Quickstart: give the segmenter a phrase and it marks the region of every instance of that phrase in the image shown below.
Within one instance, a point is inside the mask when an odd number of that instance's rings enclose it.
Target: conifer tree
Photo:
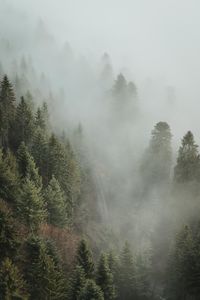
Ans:
[[[131,300],[135,298],[136,296],[135,276],[135,272],[133,258],[129,244],[126,242],[120,256],[120,265],[119,292],[119,298],[123,300]]]
[[[9,258],[4,258],[6,259],[2,261],[0,268],[0,299],[10,300],[11,299],[19,299],[24,300],[29,299],[28,294],[26,291],[26,285],[24,280],[23,279],[21,274],[18,269],[12,262]]]
[[[151,187],[156,184],[158,186],[168,183],[169,181],[172,158],[171,139],[172,137],[169,125],[165,122],[158,122],[152,131],[152,135],[149,146],[144,154],[143,160],[141,166],[141,173],[145,186],[149,186]]]
[[[115,290],[113,282],[113,276],[110,269],[109,268],[107,259],[106,255],[102,254],[99,261],[97,271],[96,282],[101,288],[103,292],[104,296],[104,298],[108,300],[112,300],[115,299]]]
[[[94,269],[94,265],[91,251],[89,250],[88,245],[86,241],[87,240],[82,239],[79,244],[77,252],[77,265],[81,266],[85,272],[86,278],[91,278],[93,277]]]
[[[62,227],[66,224],[67,220],[67,211],[64,194],[60,187],[59,183],[54,176],[53,176],[44,194],[44,198],[47,205],[48,215],[48,222],[53,225],[60,227]]]
[[[45,221],[46,215],[46,210],[44,205],[44,201],[41,194],[41,189],[36,186],[33,181],[27,178],[26,178],[23,183],[18,197],[17,198],[16,203],[17,213],[19,217],[28,228],[33,231],[37,230],[40,224]]]
[[[30,293],[30,299],[36,299],[40,300],[47,299],[54,299],[65,300],[66,298],[65,278],[64,278],[62,270],[56,266],[54,261],[52,257],[47,254],[47,250],[44,242],[38,238],[33,236],[28,239],[26,244],[27,248],[27,263],[25,267],[25,272]]]
[[[199,179],[200,169],[200,159],[198,151],[198,147],[194,140],[194,137],[191,131],[188,131],[186,135],[184,136],[182,140],[182,144],[179,150],[177,161],[177,163],[174,170],[174,178],[176,182],[180,183],[184,183],[194,181]]]
[[[41,128],[37,128],[34,133],[33,138],[33,143],[31,149],[31,153],[33,157],[37,167],[38,167],[40,175],[42,176],[42,179],[44,186],[47,186],[48,182],[49,182],[48,177],[48,138],[44,132]]]
[[[33,158],[30,154],[24,142],[22,142],[17,152],[17,160],[20,174],[22,179],[27,179],[27,178],[33,181],[35,185],[39,188],[41,188],[42,185],[42,181],[40,176],[38,173],[38,169],[37,169]]]
[[[1,201],[0,204],[0,255],[0,260],[1,262],[4,258],[8,257],[12,258],[16,256],[17,250],[18,250],[19,242],[17,231],[17,230],[14,219],[12,216],[11,212],[3,201]]]
[[[13,150],[19,149],[18,148],[22,141],[23,142],[27,145],[29,146],[31,143],[34,131],[34,122],[33,113],[30,106],[26,100],[22,97],[21,96],[21,100],[17,107],[16,114],[16,116],[13,130],[12,135]]]
[[[49,126],[49,117],[47,104],[44,102],[42,106],[38,108],[36,113],[35,122],[36,126],[43,130],[44,132],[48,132]]]
[[[18,192],[18,176],[17,171],[15,158],[8,152],[6,156],[3,156],[3,152],[0,148],[0,198],[1,198],[10,202],[14,202],[15,199]]]
[[[90,279],[88,279],[85,284],[83,288],[81,289],[78,300],[104,300],[103,293],[100,288],[101,287],[98,287],[94,281]]]
[[[67,299],[70,300],[77,300],[79,299],[79,295],[81,290],[84,286],[86,281],[85,274],[85,273],[82,267],[77,265],[74,271],[73,272],[71,277],[69,281],[68,288],[68,295]]]
[[[2,82],[1,81],[0,98],[0,144],[3,148],[7,149],[9,145],[10,131],[12,124],[14,120],[16,111],[15,100],[15,96],[12,85],[8,79],[9,78],[5,75]]]

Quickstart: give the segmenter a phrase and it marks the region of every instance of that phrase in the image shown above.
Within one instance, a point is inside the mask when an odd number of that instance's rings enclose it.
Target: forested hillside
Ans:
[[[0,300],[195,300],[200,300],[200,154],[199,150],[200,134],[198,101],[199,97],[199,75],[198,68],[199,52],[197,42],[197,59],[190,48],[196,36],[188,19],[189,9],[185,12],[187,17],[181,18],[186,6],[182,2],[177,11],[178,25],[164,13],[175,11],[169,7],[162,8],[157,0],[143,6],[145,1],[90,1],[49,1],[45,0],[25,1],[0,0],[0,233]],[[157,18],[155,6],[163,16],[163,20]],[[164,41],[170,37],[177,48]],[[142,27],[141,17],[146,26]],[[175,5],[180,1],[170,1]]]

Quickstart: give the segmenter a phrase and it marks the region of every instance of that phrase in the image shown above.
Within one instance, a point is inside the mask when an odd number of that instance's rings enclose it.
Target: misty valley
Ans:
[[[186,1],[183,1],[183,12],[178,11],[180,1],[176,0],[174,19],[170,26],[167,14],[171,13],[171,5],[164,11],[157,0],[153,0],[149,10],[150,18],[146,16],[147,1],[114,1],[98,3],[87,0],[84,4],[79,1],[25,1],[0,0],[0,227],[0,299],[5,300],[194,300],[200,300],[200,156],[199,89],[200,67],[193,51],[193,44],[198,45],[194,35],[189,34],[193,27],[183,22],[184,13],[188,13]],[[168,29],[171,35],[171,44],[163,41]],[[196,19],[195,6],[191,4],[192,10],[189,20]],[[148,40],[148,23],[153,33]],[[180,27],[187,34],[181,39]],[[166,47],[166,56],[161,55]],[[180,54],[179,45],[185,55]]]

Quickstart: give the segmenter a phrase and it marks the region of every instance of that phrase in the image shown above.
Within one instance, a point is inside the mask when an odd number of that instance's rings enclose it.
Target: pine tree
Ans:
[[[8,257],[12,258],[16,256],[17,250],[18,250],[19,242],[16,225],[14,221],[14,219],[11,213],[11,212],[7,206],[2,200],[0,203],[0,250],[1,248],[0,255],[0,260],[1,262],[4,258]]]
[[[149,186],[151,187],[154,185],[160,186],[169,182],[170,172],[172,160],[172,156],[171,141],[172,136],[169,125],[165,122],[158,122],[155,126],[152,132],[152,135],[149,146],[144,155],[143,160],[141,166],[141,174],[144,181],[145,186]]]
[[[37,169],[33,158],[30,154],[24,142],[22,142],[17,152],[17,160],[20,174],[22,179],[27,179],[27,178],[33,181],[35,185],[39,188],[41,188],[42,184],[42,182],[41,178],[38,173],[38,169]]]
[[[25,272],[30,293],[30,299],[36,299],[40,300],[47,299],[58,300],[56,299],[62,300],[66,299],[65,279],[62,271],[55,263],[52,257],[48,255],[46,247],[44,242],[38,238],[33,236],[28,239],[26,244],[27,248],[27,262],[25,266]]]
[[[104,300],[103,293],[100,288],[101,287],[98,287],[94,281],[90,279],[89,278],[86,282],[86,283],[82,289],[81,290],[79,295],[78,300]]]
[[[182,140],[182,144],[179,150],[177,161],[177,163],[174,170],[174,178],[177,183],[185,183],[197,180],[199,179],[200,165],[200,159],[198,151],[198,147],[194,140],[194,135],[189,130],[185,136],[184,136]]]
[[[18,149],[19,145],[23,142],[27,145],[29,146],[31,143],[34,131],[34,122],[33,113],[30,106],[26,100],[22,97],[21,96],[21,100],[17,107],[16,114],[16,116],[13,130],[12,135],[13,142],[12,142],[14,150]]]
[[[97,271],[96,282],[101,288],[103,292],[104,296],[104,298],[108,300],[112,300],[115,299],[115,290],[113,282],[113,276],[110,269],[109,268],[107,259],[105,255],[103,254],[102,254],[99,261]]]
[[[77,256],[76,261],[77,259],[77,265],[81,266],[85,272],[86,278],[91,278],[93,277],[94,269],[94,265],[91,251],[89,250],[87,242],[84,239],[80,241],[77,252]]]
[[[48,222],[53,225],[60,227],[63,227],[67,222],[67,209],[66,207],[64,194],[60,187],[59,183],[54,176],[53,176],[44,194],[44,198],[47,205],[48,215]]]
[[[44,186],[47,186],[48,182],[49,182],[48,177],[48,138],[44,132],[41,128],[37,128],[34,133],[33,138],[33,143],[31,149],[31,153],[38,168],[39,168],[39,172],[42,178],[42,179]]]
[[[27,293],[26,290],[26,285],[18,269],[12,262],[9,258],[7,258],[1,263],[0,272],[0,298],[3,299],[7,300],[14,299],[18,299],[25,300],[29,298]]]
[[[181,230],[176,236],[175,245],[170,254],[169,264],[167,276],[167,280],[166,291],[167,295],[170,295],[172,300],[179,299],[186,299],[190,297],[194,297],[194,299],[198,299],[200,296],[200,273],[199,269],[200,263],[200,253],[199,234],[199,230],[194,234],[189,226],[184,226]]]
[[[135,280],[137,299],[140,300],[146,300],[150,299],[151,295],[150,276],[150,265],[149,258],[147,258],[143,255],[139,254],[136,256],[135,263]]]
[[[135,272],[133,258],[129,244],[126,242],[124,247],[120,256],[120,268],[119,273],[120,271],[119,286],[119,299],[124,300],[131,300],[135,298],[136,296],[135,276]]]
[[[0,144],[3,148],[7,149],[9,145],[10,133],[11,127],[14,120],[16,111],[15,100],[15,96],[12,85],[8,79],[9,78],[5,75],[2,82],[1,81],[0,100]]]
[[[14,202],[15,199],[18,193],[18,175],[16,165],[16,161],[13,155],[9,152],[7,152],[7,156],[3,156],[2,150],[0,148],[0,198],[1,198],[10,202]]]
[[[79,299],[79,295],[81,290],[84,286],[86,281],[85,274],[85,273],[82,267],[80,266],[76,266],[75,270],[73,272],[71,277],[69,281],[68,290],[68,295],[67,299],[70,300],[77,300]]]
[[[35,122],[36,126],[43,130],[45,132],[47,132],[49,128],[49,117],[47,104],[44,102],[41,108],[40,107],[38,108],[36,113]]]
[[[30,230],[34,231],[38,229],[39,225],[43,222],[44,222],[46,215],[46,211],[44,205],[44,201],[41,194],[41,189],[37,187],[34,183],[34,182],[27,178],[26,178],[23,183],[18,197],[16,201],[17,214],[26,226],[27,225]]]
[[[107,256],[108,265],[113,277],[113,280],[116,292],[116,295],[118,295],[119,279],[120,275],[119,277],[120,271],[120,262],[118,256],[116,256],[116,254],[112,251],[110,251]]]

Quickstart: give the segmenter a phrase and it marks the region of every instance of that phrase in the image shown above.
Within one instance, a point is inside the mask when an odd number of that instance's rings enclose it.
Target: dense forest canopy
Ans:
[[[0,299],[71,300],[200,300],[200,166],[198,108],[199,87],[195,86],[197,71],[193,64],[195,55],[188,62],[186,71],[179,67],[178,58],[173,68],[167,69],[167,61],[160,64],[160,68],[166,68],[167,80],[160,74],[156,79],[155,70],[148,73],[148,58],[141,62],[141,57],[152,58],[159,65],[159,59],[154,57],[155,53],[144,53],[143,45],[147,44],[136,34],[137,30],[133,28],[135,36],[134,44],[125,42],[129,34],[125,23],[119,21],[130,17],[129,8],[141,9],[141,17],[149,19],[142,9],[148,7],[153,18],[152,8],[147,4],[126,0],[127,7],[111,0],[109,4],[91,4],[87,8],[76,0],[73,5],[65,2],[47,4],[46,0],[13,3],[9,0],[0,0],[0,17],[2,25],[0,31]],[[73,20],[66,8],[79,16],[76,25],[84,31],[78,35]],[[176,15],[184,30],[186,24],[182,21],[188,5],[183,1],[183,12]],[[113,18],[116,28],[110,29],[107,17],[98,19],[102,13]],[[157,7],[163,17],[163,23],[158,19],[164,30],[165,19],[170,7],[164,13],[157,2]],[[127,58],[132,52],[129,65],[121,51],[127,47]],[[154,31],[160,43],[159,29],[153,27]],[[133,24],[138,22],[137,14],[133,12]],[[183,45],[179,39],[174,54]],[[93,15],[93,21],[85,18],[90,11]],[[76,43],[75,35],[81,39],[82,47]],[[116,45],[116,29],[121,43]],[[55,6],[60,15],[53,18]],[[99,23],[104,37],[99,34]],[[94,49],[93,55],[87,48]],[[177,10],[178,0],[173,9]],[[145,30],[141,27],[141,36]],[[94,37],[97,32],[98,42]],[[172,74],[176,67],[177,73]]]

